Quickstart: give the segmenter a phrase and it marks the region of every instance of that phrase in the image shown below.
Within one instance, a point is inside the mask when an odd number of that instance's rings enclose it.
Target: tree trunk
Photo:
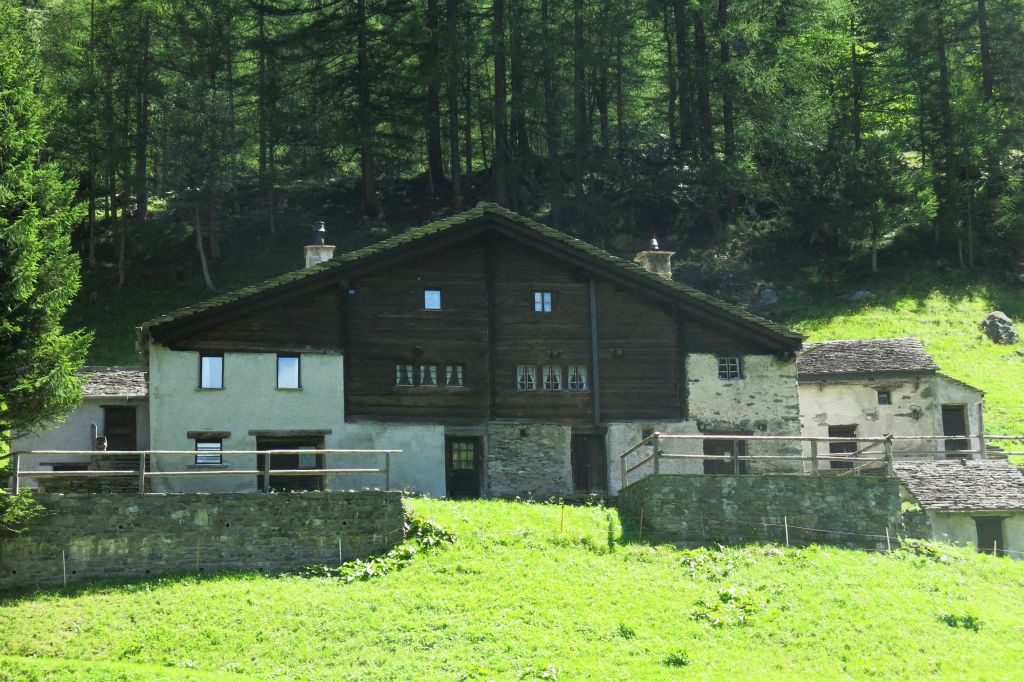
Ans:
[[[583,0],[573,0],[573,28],[574,76],[573,80],[574,100],[574,181],[577,197],[583,196],[583,180],[585,160],[589,151],[590,127],[587,111],[585,80],[584,32],[583,13],[584,5]]]
[[[447,78],[446,88],[448,101],[449,137],[449,154],[452,189],[452,205],[455,210],[462,210],[461,158],[459,147],[459,72],[459,50],[457,25],[458,19],[458,0],[447,0],[446,11],[446,22],[448,49]]]
[[[677,78],[678,78],[677,93],[679,100],[679,148],[681,156],[685,156],[688,152],[692,135],[690,116],[689,68],[686,29],[687,0],[673,0],[676,32]]]
[[[495,190],[495,200],[499,205],[509,206],[508,172],[509,147],[506,118],[507,97],[505,39],[504,34],[505,7],[504,0],[493,0],[493,12],[492,35],[494,58],[493,124],[494,128],[493,178]]]
[[[978,21],[980,50],[980,58],[982,74],[982,92],[984,101],[989,102],[993,99],[994,83],[994,69],[991,52],[991,37],[988,22],[986,0],[977,0]]]
[[[140,45],[141,57],[139,65],[139,77],[136,82],[137,87],[135,119],[136,128],[135,145],[135,167],[134,180],[137,205],[136,220],[143,221],[148,217],[148,138],[149,132],[148,95],[150,36],[149,18],[147,13],[142,19],[140,30]]]
[[[852,125],[852,132],[855,151],[861,150],[862,126],[862,78],[858,55],[858,29],[855,17],[851,17],[850,23],[851,35],[851,71]]]
[[[946,24],[943,0],[935,0],[934,6],[936,11],[936,49],[939,72],[939,84],[938,93],[940,113],[940,139],[943,152],[942,167],[936,175],[938,185],[936,193],[938,198],[938,228],[950,230],[954,222],[954,208],[956,200],[956,164],[954,156],[954,134],[947,47]]]
[[[526,21],[523,15],[524,5],[520,2],[510,6],[512,10],[511,21],[511,56],[512,126],[514,137],[514,145],[521,157],[529,148],[529,143],[525,104],[525,55],[523,45],[523,25]]]
[[[673,49],[673,41],[669,8],[666,4],[663,15],[663,32],[666,48],[666,78],[668,94],[668,105],[667,109],[669,140],[672,145],[678,144],[678,137],[676,111],[678,75],[676,69],[676,62]]]
[[[473,161],[473,139],[472,130],[473,120],[472,97],[472,68],[468,58],[466,62],[465,85],[466,83],[465,96],[464,135],[465,147],[466,181],[468,186],[472,187]],[[486,168],[486,160],[484,165]]]
[[[196,246],[200,261],[202,274],[207,288],[212,291],[216,291],[210,273],[207,259],[205,251],[204,241],[201,227],[200,214],[200,192],[195,192],[195,224]]]
[[[719,0],[718,9],[718,20],[720,47],[720,61],[722,73],[722,104],[723,120],[724,154],[726,162],[730,164],[735,163],[736,151],[734,97],[734,82],[729,70],[731,58],[731,49],[728,34],[728,18],[729,0]]]
[[[714,153],[712,124],[710,106],[709,63],[704,22],[700,7],[696,7],[693,13],[694,21],[694,47],[697,63],[697,109],[698,145],[702,158],[711,159]]]
[[[551,206],[551,220],[554,225],[559,225],[561,216],[561,204],[560,199],[562,192],[559,156],[560,152],[560,131],[555,83],[556,74],[553,53],[555,46],[551,33],[550,0],[541,0],[541,26],[543,41],[543,68],[542,84],[543,88],[545,129],[547,194],[550,198]]]
[[[441,66],[439,62],[440,48],[440,38],[438,24],[438,13],[437,0],[427,0],[426,25],[428,36],[426,60],[426,118],[428,175],[432,192],[445,184],[445,180],[440,121],[440,88]]]
[[[373,141],[373,127],[371,122],[367,27],[366,0],[357,0],[357,21],[358,25],[357,46],[357,82],[359,109],[360,156],[363,191],[364,195],[364,214],[375,221],[383,217],[383,207],[377,193]]]

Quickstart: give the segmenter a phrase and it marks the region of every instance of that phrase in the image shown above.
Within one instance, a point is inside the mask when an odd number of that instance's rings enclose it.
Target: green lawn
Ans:
[[[234,574],[198,579],[190,577],[18,595],[0,604],[0,680],[45,679],[133,680],[184,679],[407,680],[596,680],[918,678],[1016,680],[1024,670],[1024,563],[951,549],[948,563],[899,552],[890,555],[821,547],[789,550],[758,546],[689,554],[641,544],[609,543],[609,518],[618,533],[615,513],[596,507],[563,510],[557,506],[489,501],[459,502],[410,500],[410,507],[457,532],[458,542],[419,556],[405,569],[370,581],[347,584],[325,579]],[[727,624],[744,613],[748,622]]]

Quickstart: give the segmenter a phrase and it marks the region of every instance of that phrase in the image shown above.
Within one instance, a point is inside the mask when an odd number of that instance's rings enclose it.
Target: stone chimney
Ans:
[[[653,236],[647,249],[636,254],[634,261],[639,264],[648,271],[654,273],[671,280],[672,278],[672,270],[671,259],[675,252],[665,251],[660,250],[659,245],[656,239]]]
[[[313,244],[304,247],[305,257],[305,267],[310,267],[332,258],[335,250],[335,246],[325,244],[326,231],[324,221],[318,221],[315,226]]]

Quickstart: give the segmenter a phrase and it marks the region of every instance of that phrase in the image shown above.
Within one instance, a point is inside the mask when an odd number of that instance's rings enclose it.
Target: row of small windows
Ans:
[[[534,312],[551,313],[553,310],[553,291],[539,291],[534,291]],[[423,303],[424,310],[435,311],[444,309],[444,305],[442,291],[437,289],[425,289]]]
[[[224,380],[225,364],[223,355],[201,355],[199,370],[199,389],[224,389]],[[300,389],[300,356],[296,355],[278,354],[276,362],[277,372],[276,387],[280,389]]]
[[[566,389],[572,391],[584,391],[589,390],[589,379],[587,365],[571,365],[566,368],[556,365],[545,365],[540,367],[540,386],[547,391],[558,391]],[[531,391],[538,389],[538,367],[534,365],[521,365],[516,367],[516,389],[520,391]]]
[[[449,386],[464,386],[464,366],[460,364],[452,364],[444,365],[443,376],[439,371],[441,366],[437,364],[414,364],[400,363],[395,365],[395,386],[411,386],[415,385],[430,386],[440,385],[443,377],[443,384]]]

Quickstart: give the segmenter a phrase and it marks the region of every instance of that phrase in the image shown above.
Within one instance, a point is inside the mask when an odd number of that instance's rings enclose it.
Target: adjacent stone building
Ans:
[[[894,455],[905,458],[964,457],[980,459],[983,451],[983,391],[943,374],[918,338],[857,339],[806,344],[797,359],[797,364],[803,435],[821,437],[879,437],[889,434],[895,436]],[[852,443],[830,443],[832,454],[856,451]],[[925,440],[898,440],[907,437],[938,436]],[[831,465],[838,468],[848,463],[837,461]]]
[[[915,504],[926,517],[927,523],[917,523],[919,533],[938,540],[976,547],[978,551],[999,553],[1024,560],[1024,473],[1004,460],[975,461],[964,459],[954,461],[901,461],[893,464],[904,497]]]

